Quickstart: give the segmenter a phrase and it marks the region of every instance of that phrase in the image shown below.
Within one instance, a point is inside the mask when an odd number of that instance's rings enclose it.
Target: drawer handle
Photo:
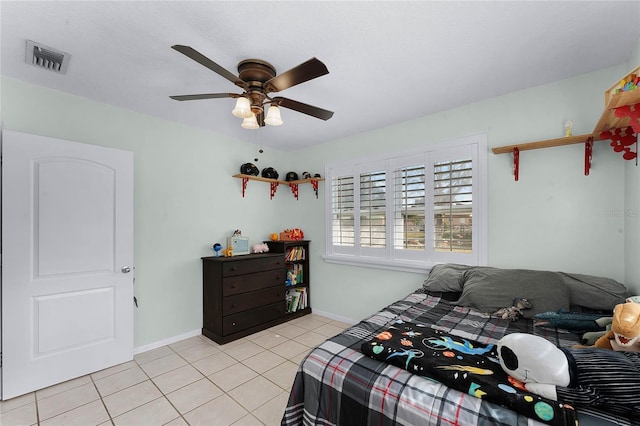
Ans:
[[[230,268],[230,271],[235,271],[236,269],[236,267],[234,266]]]
[[[235,289],[236,288],[235,284],[232,284],[230,287],[230,288]]]
[[[234,302],[231,306],[231,308],[235,308],[236,306],[236,305]]]
[[[235,326],[237,324],[234,322],[233,321],[232,326]]]

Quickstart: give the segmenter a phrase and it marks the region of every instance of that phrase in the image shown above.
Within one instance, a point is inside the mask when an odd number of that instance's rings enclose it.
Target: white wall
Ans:
[[[568,271],[612,277],[624,281],[624,218],[614,213],[624,209],[624,161],[604,142],[596,142],[594,146],[593,167],[589,176],[584,176],[584,144],[520,152],[520,181],[515,183],[512,174],[512,156],[508,154],[496,155],[489,153],[489,264],[494,266]],[[329,161],[400,149],[482,133],[487,133],[490,147],[563,137],[563,122],[570,118],[575,122],[574,135],[591,133],[603,110],[603,91],[625,71],[623,65],[532,89],[514,93],[375,131],[356,135],[302,151],[300,155],[313,160],[318,167]],[[361,318],[420,286],[424,277],[419,274],[392,272],[324,263],[320,257],[325,247],[315,243],[313,253],[313,307],[318,310],[331,312],[355,319]],[[324,229],[323,209],[303,207],[304,229],[315,242],[323,241]]]

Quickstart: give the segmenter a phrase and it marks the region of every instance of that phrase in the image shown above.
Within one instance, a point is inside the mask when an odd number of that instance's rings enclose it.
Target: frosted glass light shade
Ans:
[[[267,115],[265,119],[265,123],[270,125],[277,126],[282,125],[283,123],[280,113],[279,108],[275,105],[271,105],[267,111]]]
[[[242,97],[238,97],[236,104],[232,112],[233,115],[239,118],[248,118],[254,114],[251,110],[251,107],[249,99]]]
[[[257,129],[259,126],[255,114],[252,113],[251,117],[245,118],[241,124],[241,128],[242,127],[246,129]]]

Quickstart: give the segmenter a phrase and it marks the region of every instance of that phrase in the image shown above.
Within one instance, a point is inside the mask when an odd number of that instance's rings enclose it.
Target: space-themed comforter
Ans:
[[[299,366],[282,420],[282,425],[476,425],[509,425],[560,424],[575,425],[572,409],[564,409],[558,404],[535,397],[528,401],[515,384],[505,383],[490,390],[485,384],[456,383],[456,378],[490,369],[498,373],[497,367],[487,363],[475,367],[458,358],[459,352],[451,349],[466,347],[469,352],[483,352],[507,333],[522,332],[540,335],[562,347],[568,347],[578,342],[578,336],[562,329],[539,324],[546,322],[524,319],[512,322],[487,315],[466,307],[455,306],[448,300],[456,300],[458,296],[445,293],[413,293],[326,341],[310,352]],[[440,371],[455,380],[446,384],[447,379],[430,373],[416,374],[406,370],[409,356],[395,356],[401,368],[388,362],[375,359],[362,351],[363,344],[371,344],[380,333],[390,330],[398,321],[424,325],[425,335],[434,340],[428,342],[432,349],[453,363]],[[576,416],[581,426],[616,424],[628,425],[630,421],[600,411],[579,409]],[[483,393],[497,392],[512,393],[514,402],[534,410],[519,412],[504,406],[505,402],[487,399]],[[467,355],[492,358],[496,355],[490,352]],[[419,353],[415,352],[410,361],[415,360]]]
[[[553,425],[561,426],[576,424],[576,414],[573,407],[555,401],[547,400],[526,391],[523,384],[512,378],[504,372],[500,365],[494,344],[482,344],[431,328],[423,324],[398,320],[389,327],[361,346],[362,352],[372,358],[392,364],[418,375],[429,377],[449,387],[485,400],[500,404],[526,416]]]

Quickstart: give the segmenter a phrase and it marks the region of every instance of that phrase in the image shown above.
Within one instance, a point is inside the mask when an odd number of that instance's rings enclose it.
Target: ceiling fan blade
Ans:
[[[327,68],[324,63],[314,57],[303,63],[268,80],[264,85],[266,92],[278,92],[329,73]]]
[[[236,98],[240,96],[236,94],[230,93],[214,93],[210,94],[204,94],[182,95],[178,95],[170,96],[170,98],[178,101],[197,100],[209,99],[222,98],[228,98],[226,97]]]
[[[326,121],[333,116],[334,112],[293,100],[286,98],[278,97],[271,99],[282,107],[297,111]]]
[[[247,84],[237,76],[216,63],[191,47],[183,45],[173,45],[172,48],[220,75],[240,87],[247,89]]]

